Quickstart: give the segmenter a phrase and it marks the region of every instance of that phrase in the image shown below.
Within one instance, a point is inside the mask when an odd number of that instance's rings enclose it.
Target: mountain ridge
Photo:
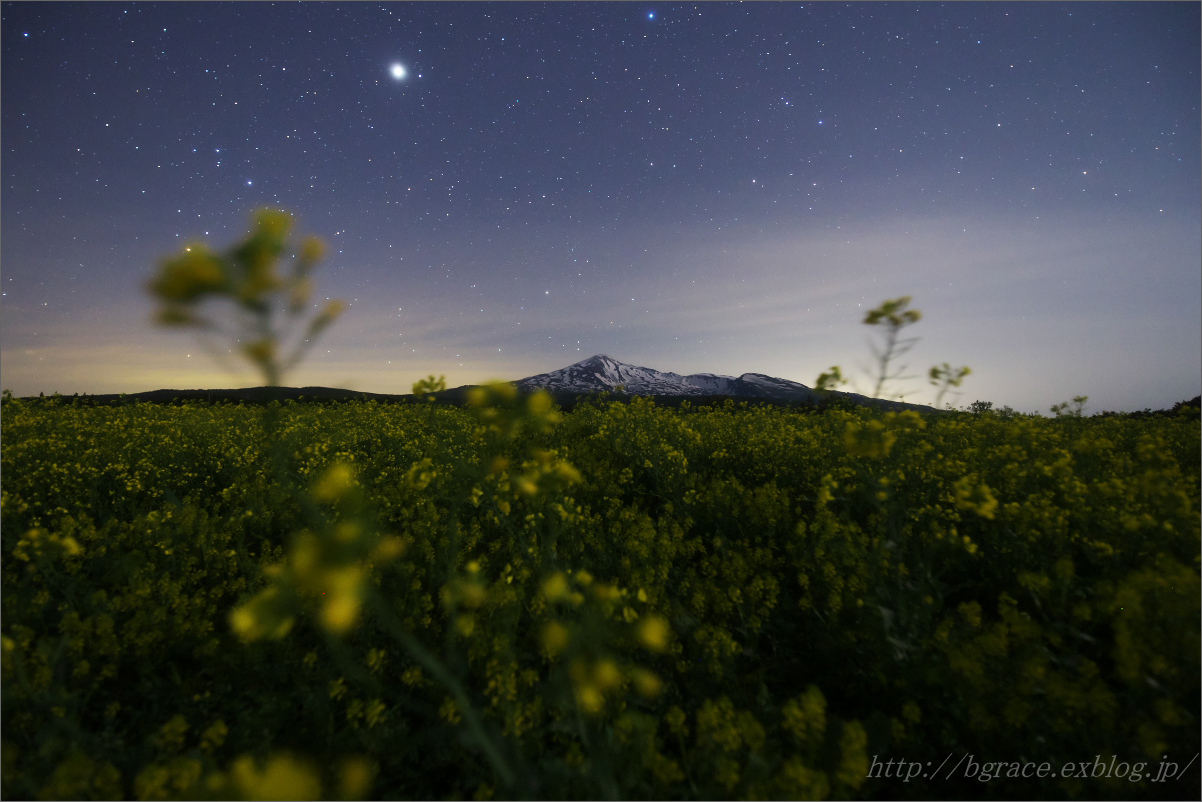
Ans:
[[[932,407],[838,391],[819,392],[801,383],[757,373],[744,373],[737,377],[710,373],[683,375],[625,363],[602,353],[557,370],[526,377],[513,382],[523,393],[546,389],[564,409],[572,409],[579,399],[610,393],[618,398],[637,396],[653,397],[669,405],[691,398],[702,404],[726,399],[793,405],[815,405],[833,399],[843,399],[852,403],[894,410],[940,411]],[[356,400],[386,403],[413,403],[422,399],[411,394],[386,394],[313,386],[303,387],[265,386],[239,389],[164,389],[124,394],[54,396],[44,400],[91,405],[118,405],[132,403],[178,403],[188,401],[264,404],[276,401],[346,402]],[[456,405],[466,403],[469,390],[476,385],[464,385],[429,394],[433,399]]]
[[[519,389],[528,392],[543,388],[553,393],[589,394],[613,392],[641,396],[719,396],[781,402],[814,404],[831,397],[846,399],[855,403],[899,409],[935,410],[928,406],[868,397],[855,393],[832,391],[822,393],[798,382],[757,373],[744,373],[737,377],[710,373],[683,375],[625,363],[604,354],[598,354],[557,370],[520,379],[514,382]]]

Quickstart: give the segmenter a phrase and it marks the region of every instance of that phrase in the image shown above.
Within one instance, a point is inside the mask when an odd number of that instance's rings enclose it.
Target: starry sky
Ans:
[[[172,3],[3,3],[0,46],[0,369],[3,386],[18,395],[255,386],[257,374],[220,367],[190,333],[157,329],[144,285],[162,259],[197,239],[223,249],[245,235],[255,207],[283,208],[330,247],[316,274],[319,296],[346,298],[350,308],[285,382],[397,394],[428,373],[445,374],[450,386],[549,372],[597,353],[666,372],[765,373],[809,384],[835,363],[867,390],[871,329],[859,321],[882,300],[908,294],[925,317],[907,332],[922,338],[903,360],[919,378],[896,387],[909,401],[932,402],[925,371],[942,362],[972,367],[957,405],[981,399],[1031,412],[1086,394],[1089,411],[1161,408],[1199,393],[1202,382],[1202,193],[1199,3]]]

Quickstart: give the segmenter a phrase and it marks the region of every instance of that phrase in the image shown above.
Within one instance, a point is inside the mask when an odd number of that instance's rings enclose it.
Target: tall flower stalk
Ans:
[[[296,249],[287,240],[293,224],[292,216],[282,211],[262,209],[255,213],[250,234],[241,242],[221,253],[202,243],[189,243],[180,253],[163,261],[157,274],[146,287],[159,304],[155,319],[162,326],[197,329],[202,335],[202,343],[223,363],[224,353],[213,346],[209,335],[217,334],[230,340],[261,374],[268,386],[278,386],[284,375],[304,357],[318,337],[345,309],[346,303],[337,299],[328,301],[320,311],[308,319],[299,337],[295,335],[310,305],[313,288],[311,273],[325,251],[324,243],[316,237],[306,237]],[[277,264],[289,252],[293,259],[291,272],[281,272]],[[210,301],[229,301],[225,314],[215,314]]]

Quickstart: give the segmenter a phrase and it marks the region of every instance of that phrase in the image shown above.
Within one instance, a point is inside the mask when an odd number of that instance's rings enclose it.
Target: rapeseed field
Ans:
[[[497,384],[477,391],[466,409],[439,404],[82,405],[63,399],[5,400],[2,413],[3,793],[6,798],[769,798],[1198,797],[1197,774],[1154,782],[1165,760],[1184,766],[1199,749],[1199,416],[1191,406],[1175,416],[1038,416],[831,409],[815,412],[735,405],[665,409],[645,400],[589,402],[564,415],[547,398]],[[1099,758],[1143,767],[1124,776],[1066,776],[1061,766]],[[1051,764],[1057,775],[1006,776],[1008,763]]]

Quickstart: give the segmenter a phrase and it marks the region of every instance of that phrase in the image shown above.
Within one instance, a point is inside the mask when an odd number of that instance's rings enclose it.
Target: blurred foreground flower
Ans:
[[[305,599],[316,600],[320,606],[317,616],[319,624],[330,634],[342,635],[357,625],[368,589],[367,584],[372,568],[395,559],[404,549],[402,541],[394,536],[379,536],[366,517],[366,501],[350,465],[335,462],[313,485],[310,494],[315,501],[332,506],[338,517],[315,530],[306,529],[296,534],[285,561],[264,569],[270,583],[265,588],[231,613],[230,622],[235,632],[245,641],[282,638],[290,631]]]
[[[350,757],[340,760],[336,770],[336,787],[323,792],[321,774],[316,765],[285,751],[273,753],[264,763],[247,754],[237,758],[226,772],[217,772],[208,776],[204,782],[205,790],[210,796],[251,800],[310,800],[332,798],[348,800],[365,798],[369,793],[376,768],[368,759],[361,757]]]
[[[284,342],[309,306],[313,289],[311,273],[326,248],[320,239],[307,237],[297,250],[286,239],[294,221],[288,213],[264,208],[255,213],[252,229],[247,238],[223,253],[216,253],[203,243],[188,243],[182,253],[162,261],[158,274],[146,284],[149,292],[160,304],[155,320],[162,326],[195,328],[206,334],[212,332],[223,335],[260,371],[268,385],[278,385],[284,373],[299,362],[321,332],[339,316],[347,305],[342,300],[330,300],[307,324],[287,355],[283,356]],[[201,304],[210,299],[225,299],[233,304],[232,321],[219,322],[217,318],[201,313]],[[293,266],[290,274],[282,274],[276,266],[281,257],[293,251]],[[223,363],[225,351],[202,339],[213,355]],[[281,327],[275,321],[277,310],[284,310],[287,319]]]

